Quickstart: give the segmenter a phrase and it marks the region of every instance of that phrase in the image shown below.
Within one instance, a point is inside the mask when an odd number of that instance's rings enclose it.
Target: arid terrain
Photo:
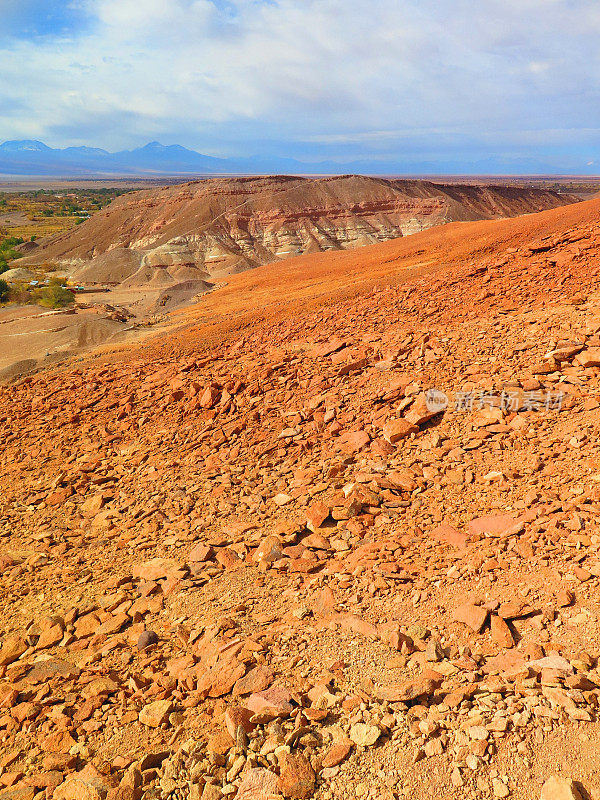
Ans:
[[[168,328],[126,345],[103,348],[0,388],[3,447],[0,456],[3,607],[0,622],[0,800],[151,800],[430,799],[599,800],[600,580],[600,314],[600,199],[509,219],[456,222],[355,249],[304,254],[237,273],[193,305],[170,314]],[[155,206],[150,251],[173,243],[172,208]],[[51,245],[54,255],[93,256],[91,239],[63,239]],[[102,211],[71,235],[108,228],[112,212]],[[141,241],[133,212],[120,247]]]
[[[123,188],[86,187],[67,191],[61,187],[2,195],[6,210],[6,234],[28,239],[17,247],[20,256],[4,276],[12,285],[62,276],[77,292],[76,308],[56,315],[35,313],[13,289],[23,314],[13,305],[0,310],[0,381],[30,372],[101,343],[144,338],[150,328],[170,326],[170,312],[191,305],[200,297],[223,286],[233,274],[301,254],[347,250],[409,235],[451,221],[514,216],[572,203],[578,199],[557,182],[551,186],[438,183],[347,176],[315,179],[282,177],[213,179],[127,193],[106,206],[109,199],[123,193]],[[45,236],[39,225],[49,224],[57,235]],[[278,290],[269,300],[270,307],[277,300]],[[33,243],[26,231],[39,234]],[[91,216],[85,222],[75,214]]]
[[[283,177],[213,179],[133,193],[117,199],[78,230],[54,237],[29,256],[29,263],[54,262],[70,269],[76,279],[101,283],[147,284],[153,281],[171,285],[182,277],[217,278],[283,258],[314,252],[350,249],[407,235],[447,222],[515,216],[575,202],[576,196],[545,189],[503,186],[466,186],[404,180],[386,180],[355,175],[315,179]]]

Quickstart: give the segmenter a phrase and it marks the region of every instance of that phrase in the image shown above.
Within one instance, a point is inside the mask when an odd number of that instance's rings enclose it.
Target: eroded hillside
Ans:
[[[285,177],[216,179],[127,194],[75,230],[47,241],[25,263],[55,262],[69,270],[77,280],[89,283],[122,283],[126,287],[175,284],[182,281],[212,279],[274,261],[306,253],[350,249],[411,234],[446,222],[509,217],[564,205],[578,199],[568,194],[542,189],[511,186],[469,186],[434,184],[426,181],[388,180],[355,176],[314,179]]]

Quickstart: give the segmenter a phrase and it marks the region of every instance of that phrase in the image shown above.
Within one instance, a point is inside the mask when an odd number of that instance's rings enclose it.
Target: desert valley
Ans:
[[[58,276],[78,291],[76,305],[61,312],[42,312],[32,304],[10,304],[0,316],[0,375],[9,379],[57,362],[91,345],[142,337],[152,328],[171,324],[166,312],[184,308],[203,295],[226,286],[232,275],[301,255],[346,250],[411,235],[448,222],[502,218],[563,206],[581,198],[565,189],[523,185],[475,185],[348,176],[315,179],[280,177],[212,179],[125,193],[111,203],[95,210],[85,198],[81,207],[91,219],[55,235],[17,244],[12,269],[2,274],[17,296],[19,289]],[[68,222],[68,218],[43,216],[44,221]],[[21,226],[16,232],[30,232]]]

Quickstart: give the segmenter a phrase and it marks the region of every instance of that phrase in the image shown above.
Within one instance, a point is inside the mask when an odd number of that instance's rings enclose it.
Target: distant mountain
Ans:
[[[171,175],[191,176],[289,174],[308,175],[340,175],[354,173],[377,175],[501,174],[552,174],[557,172],[557,165],[534,159],[525,159],[513,161],[492,157],[484,161],[463,162],[405,161],[378,161],[364,160],[341,163],[329,161],[306,163],[290,158],[269,157],[217,158],[205,155],[179,145],[166,146],[154,141],[140,148],[112,153],[102,149],[82,146],[54,149],[37,140],[14,140],[0,144],[0,175],[20,176],[73,177],[141,176],[156,177]],[[592,166],[570,165],[570,169],[561,171],[579,174],[595,174]]]
[[[0,150],[9,153],[37,153],[44,152],[48,153],[52,152],[52,149],[40,141],[32,140],[14,140],[5,142],[0,146]]]

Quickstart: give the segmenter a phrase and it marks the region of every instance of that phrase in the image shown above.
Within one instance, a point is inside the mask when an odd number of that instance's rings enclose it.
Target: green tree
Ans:
[[[9,295],[10,288],[8,283],[0,278],[0,303],[7,302]]]

